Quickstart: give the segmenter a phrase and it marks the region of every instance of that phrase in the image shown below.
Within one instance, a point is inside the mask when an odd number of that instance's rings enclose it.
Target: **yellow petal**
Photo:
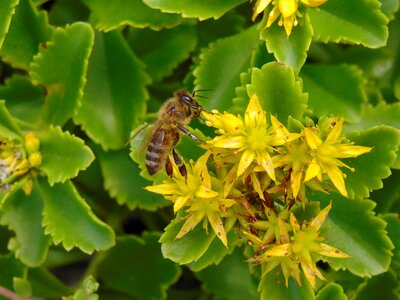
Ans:
[[[264,126],[266,126],[266,120],[265,113],[263,110],[256,94],[253,94],[246,109],[244,120],[245,127],[248,128],[258,128]]]
[[[289,142],[299,138],[301,135],[297,133],[290,133],[286,128],[278,119],[271,115],[271,123],[275,131],[275,133],[272,143],[271,141],[271,145],[275,146],[282,145]]]
[[[190,231],[194,229],[194,228],[203,218],[205,214],[203,213],[205,212],[201,212],[199,213],[195,213],[191,214],[185,222],[181,229],[175,238],[176,239],[178,239],[182,237]]]
[[[301,261],[301,267],[302,265],[303,272],[307,280],[314,289],[316,288],[315,275],[314,269],[311,264],[303,263],[305,262]]]
[[[315,150],[323,143],[317,134],[316,135],[313,129],[309,128],[304,128],[304,130],[303,130],[307,145],[313,150]]]
[[[253,162],[255,155],[254,151],[250,150],[245,150],[242,155],[240,160],[236,175],[237,177],[241,176],[251,163]]]
[[[217,197],[220,194],[217,192],[210,189],[212,188],[209,188],[203,185],[201,185],[198,189],[195,194],[196,197],[203,198],[207,198],[205,199]]]
[[[172,183],[164,183],[159,185],[149,186],[145,187],[145,189],[151,192],[166,195],[180,194],[180,191],[176,184]]]
[[[174,213],[175,213],[181,209],[185,204],[189,198],[190,197],[184,196],[178,196],[180,197],[176,197],[174,205]]]
[[[270,178],[274,181],[276,181],[275,171],[272,159],[267,151],[262,151],[264,152],[259,153],[257,157],[257,163],[262,166],[267,173]]]
[[[296,12],[298,8],[297,0],[279,0],[278,5],[281,15],[282,13],[283,18],[287,18],[294,15]]]
[[[258,14],[259,14],[270,4],[272,0],[258,0],[255,5],[254,7],[254,11],[252,19],[254,21]]]
[[[226,248],[228,243],[225,229],[223,225],[223,223],[219,215],[219,213],[214,211],[215,212],[208,212],[207,215],[209,221],[216,235],[222,242],[225,246]]]
[[[316,230],[320,230],[319,229],[328,216],[328,214],[332,206],[331,203],[330,204],[326,206],[323,210],[321,210],[315,218],[311,221],[310,226],[316,229]]]
[[[211,113],[203,112],[203,115],[206,120],[206,125],[208,126],[217,128],[222,130],[227,133],[232,133],[232,134],[240,132],[240,129],[244,127],[243,121],[241,119],[234,115],[229,113],[219,114],[221,113]]]
[[[331,143],[337,141],[341,134],[344,121],[344,119],[342,116],[341,120],[340,118],[329,133],[326,139],[326,142]]]
[[[232,149],[237,148],[242,148],[245,143],[244,137],[242,136],[237,136],[223,135],[225,136],[220,136],[216,138],[215,139],[216,142],[214,144],[215,147],[224,148],[228,148]]]
[[[322,255],[331,257],[342,258],[347,258],[350,256],[336,248],[333,247],[323,243],[321,243],[320,246],[321,246],[323,250],[319,252]]]
[[[330,179],[339,192],[344,196],[347,197],[347,191],[345,187],[345,184],[343,174],[339,169],[337,166],[326,166],[326,171]]]
[[[282,257],[289,256],[291,253],[290,243],[286,243],[286,244],[277,245],[268,250],[262,254],[263,258],[265,256],[271,256]]]
[[[270,27],[275,20],[279,17],[280,13],[278,6],[274,6],[274,7],[269,14],[266,26],[264,27],[266,28]]]
[[[319,177],[321,173],[321,169],[319,165],[316,160],[317,159],[313,159],[309,165],[307,169],[306,174],[304,181],[306,182],[317,176]]]
[[[336,153],[335,157],[339,158],[343,158],[356,157],[363,154],[370,152],[372,149],[371,147],[357,146],[355,146],[347,144],[342,144],[340,145],[336,145],[335,147]]]
[[[230,169],[225,177],[224,184],[224,197],[225,197],[230,193],[231,189],[235,182],[237,177],[236,178],[237,170],[237,164],[235,164],[235,166]]]
[[[295,233],[300,230],[300,225],[299,225],[297,220],[294,214],[292,213],[290,213],[290,223],[292,227],[294,233]]]
[[[259,181],[255,173],[253,172],[251,172],[250,175],[252,183],[254,189],[258,194],[261,199],[265,200],[261,186]]]
[[[301,170],[297,171],[293,171],[292,169],[291,178],[291,183],[292,193],[295,199],[296,198],[297,198],[301,185],[302,181],[303,173]]]

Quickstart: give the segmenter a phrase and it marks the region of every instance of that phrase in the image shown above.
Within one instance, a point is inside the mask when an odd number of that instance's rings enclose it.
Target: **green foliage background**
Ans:
[[[33,191],[27,196],[23,191],[24,178],[14,183],[9,191],[0,191],[0,285],[24,297],[58,298],[70,295],[70,299],[267,299],[399,299],[400,227],[400,158],[400,21],[398,0],[330,0],[319,8],[307,10],[289,38],[277,23],[265,30],[266,17],[251,22],[253,3],[243,0],[114,0],[1,0],[0,5],[0,136],[21,141],[24,132],[34,132],[39,138],[43,162],[33,175]],[[182,239],[173,239],[182,226],[179,217],[175,217],[167,201],[142,189],[152,183],[140,175],[140,168],[129,158],[129,149],[125,145],[134,129],[152,118],[162,103],[179,87],[189,90],[212,89],[201,102],[206,109],[243,113],[250,95],[256,92],[264,109],[274,115],[292,130],[302,121],[332,115],[345,117],[345,134],[356,144],[373,147],[373,152],[350,162],[357,172],[347,174],[346,184],[350,200],[334,194],[328,196],[316,193],[313,197],[324,207],[333,199],[333,207],[327,222],[329,243],[349,254],[351,258],[320,265],[327,280],[313,290],[306,282],[300,287],[290,280],[289,289],[278,283],[273,272],[260,279],[257,271],[246,263],[235,232],[228,234],[230,248],[225,248],[213,234],[207,234],[199,225]],[[178,149],[185,159],[197,157],[199,151],[193,142],[184,137]],[[197,120],[190,125],[208,135],[211,131]]]

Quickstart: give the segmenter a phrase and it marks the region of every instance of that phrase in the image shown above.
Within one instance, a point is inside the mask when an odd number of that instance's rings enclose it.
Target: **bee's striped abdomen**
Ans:
[[[146,166],[148,171],[151,176],[161,169],[165,163],[169,153],[169,151],[175,138],[175,131],[170,129],[160,128],[154,132],[147,149],[146,156]]]

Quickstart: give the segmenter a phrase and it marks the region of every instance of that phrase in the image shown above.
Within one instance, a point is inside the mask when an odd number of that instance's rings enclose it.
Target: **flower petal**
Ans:
[[[288,256],[292,253],[291,250],[291,244],[289,243],[285,243],[287,244],[276,245],[262,254],[263,258],[265,256],[271,256],[284,257]]]
[[[332,129],[329,133],[326,139],[326,142],[330,143],[334,142],[338,140],[341,134],[343,126],[344,120],[343,116],[342,118],[338,120]]]
[[[317,230],[319,230],[324,221],[327,219],[328,215],[329,212],[332,206],[331,203],[330,204],[326,206],[323,210],[321,210],[315,218],[314,217],[309,226],[314,228]]]
[[[222,129],[224,132],[229,133],[235,134],[239,132],[240,132],[240,130],[244,128],[244,124],[242,119],[232,114],[228,113],[221,114],[219,113],[212,113],[204,112],[202,113],[206,121],[206,125],[212,127],[219,128],[217,129]]]
[[[261,151],[257,156],[257,163],[262,166],[267,173],[270,178],[274,181],[276,181],[275,171],[273,162],[271,158],[271,157],[267,151]]]
[[[214,211],[212,212],[208,212],[207,214],[208,220],[210,223],[212,228],[216,235],[222,242],[225,246],[226,248],[228,243],[225,229],[222,221],[220,217],[218,212]]]
[[[259,14],[270,4],[272,0],[258,0],[255,5],[253,14],[252,19],[254,21],[258,14]]]
[[[145,189],[151,192],[166,195],[179,194],[180,192],[180,190],[176,184],[172,183],[164,183],[159,185],[149,186],[145,187]]]
[[[246,109],[244,120],[245,127],[248,128],[252,129],[253,128],[266,127],[266,118],[265,113],[263,110],[256,94],[253,94]]]
[[[205,212],[195,212],[197,213],[192,213],[185,222],[181,229],[175,238],[176,239],[178,239],[182,237],[189,232],[194,229],[194,228],[203,218],[205,214],[203,213]]]
[[[297,198],[301,185],[302,181],[303,173],[301,170],[296,171],[292,170],[291,177],[291,183],[292,193],[295,199],[296,198]]]
[[[243,136],[239,136],[223,135],[225,136],[220,136],[215,138],[214,140],[215,140],[214,146],[216,147],[223,148],[231,148],[229,149],[239,148],[243,147],[245,145],[245,141]]]
[[[278,6],[283,18],[287,18],[294,15],[296,12],[298,8],[297,0],[279,0],[278,2]]]
[[[253,162],[255,155],[254,151],[250,150],[245,150],[242,155],[238,167],[236,176],[238,177],[242,175],[249,165]]]
[[[203,185],[200,185],[195,194],[196,197],[203,198],[207,198],[205,199],[217,197],[219,194],[218,192],[214,191],[210,188]]]
[[[328,0],[299,0],[301,1],[303,5],[310,7],[316,7],[321,5],[327,1]]]
[[[363,154],[370,152],[372,149],[371,147],[357,146],[352,145],[348,144],[340,144],[342,145],[337,145],[335,146],[336,150],[336,155],[335,157],[339,158],[343,158],[356,157]]]
[[[189,198],[188,196],[180,196],[176,197],[176,198],[174,202],[174,213],[175,213],[181,209],[185,204]]]
[[[314,131],[313,129],[309,128],[304,128],[303,130],[305,138],[307,144],[312,150],[316,150],[322,143],[321,139],[319,137]]]
[[[347,258],[350,256],[336,248],[323,243],[320,244],[320,246],[324,249],[318,253],[320,253],[322,255],[331,257],[342,258]]]
[[[320,177],[321,172],[321,168],[317,162],[316,159],[313,159],[309,165],[307,169],[306,174],[304,181],[305,182],[306,182],[317,176]]]
[[[344,196],[347,197],[347,191],[345,187],[345,184],[343,174],[337,166],[336,165],[334,166],[326,166],[326,171],[330,179],[339,192]]]

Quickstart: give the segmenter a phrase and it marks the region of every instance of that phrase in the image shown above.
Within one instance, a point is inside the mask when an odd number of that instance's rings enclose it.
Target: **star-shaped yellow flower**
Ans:
[[[203,112],[207,125],[217,128],[217,132],[221,134],[208,142],[212,147],[219,148],[228,149],[238,156],[238,163],[235,170],[235,174],[236,178],[240,177],[250,166],[254,162],[261,166],[271,179],[275,181],[275,172],[271,156],[274,151],[274,147],[282,145],[299,137],[300,134],[290,133],[275,117],[271,116],[271,122],[272,126],[268,126],[266,116],[255,93],[251,98],[247,107],[244,118],[227,113],[221,114],[215,111],[211,113]]]
[[[307,144],[311,150],[312,159],[307,169],[304,181],[306,182],[316,177],[322,182],[323,180],[323,174],[326,173],[334,185],[343,196],[347,197],[347,192],[345,187],[344,176],[339,167],[351,168],[337,158],[346,158],[355,157],[369,152],[373,149],[369,147],[351,145],[351,143],[342,143],[343,138],[341,135],[344,119],[342,118],[337,121],[327,136],[325,140],[321,140],[321,132],[316,128],[304,128],[304,136]]]
[[[254,11],[252,19],[255,20],[258,15],[266,9],[272,2],[273,8],[269,12],[266,27],[270,27],[280,16],[280,19],[278,25],[284,27],[286,32],[287,36],[290,36],[293,27],[297,26],[298,22],[296,17],[301,15],[298,8],[299,1],[303,6],[314,7],[321,5],[328,0],[258,0],[254,7]]]

